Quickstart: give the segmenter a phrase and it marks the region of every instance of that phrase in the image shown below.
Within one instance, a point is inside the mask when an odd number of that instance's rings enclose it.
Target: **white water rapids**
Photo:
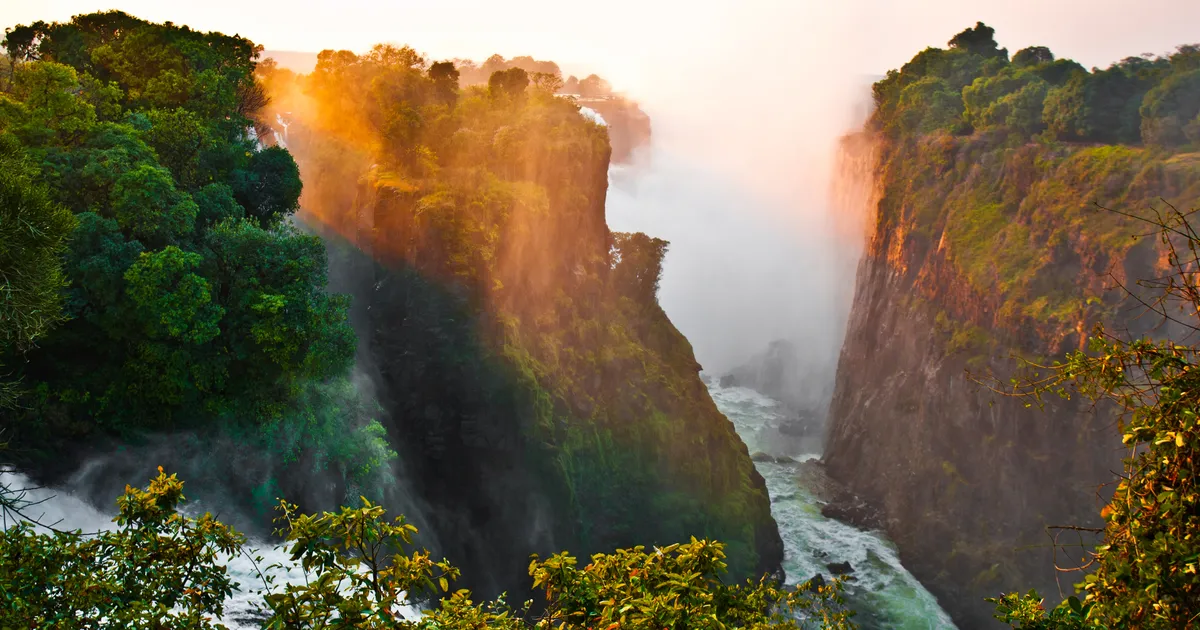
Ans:
[[[799,462],[820,457],[820,453],[790,453],[797,463],[756,462],[756,467],[765,479],[771,499],[771,511],[778,525],[785,549],[784,566],[789,584],[801,583],[819,573],[829,578],[829,564],[847,562],[854,568],[846,590],[848,604],[858,613],[853,620],[862,629],[942,630],[956,627],[930,593],[902,566],[896,548],[880,533],[863,531],[822,515],[820,502],[815,493],[803,484]],[[778,443],[776,429],[788,419],[785,408],[777,402],[754,391],[739,387],[722,388],[714,384],[709,389],[716,405],[733,423],[739,435],[751,451],[774,452]]]

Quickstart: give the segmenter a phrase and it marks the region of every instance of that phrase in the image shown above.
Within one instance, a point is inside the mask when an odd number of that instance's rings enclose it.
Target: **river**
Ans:
[[[772,513],[778,525],[785,547],[784,567],[789,584],[801,582],[817,574],[830,575],[827,564],[848,562],[853,569],[846,591],[847,603],[857,613],[853,620],[862,630],[883,629],[913,630],[954,629],[954,625],[933,596],[902,566],[895,546],[880,533],[864,531],[821,515],[821,503],[815,493],[804,485],[801,462],[818,458],[821,454],[813,452],[777,453],[780,442],[776,430],[787,418],[784,407],[775,401],[752,390],[739,387],[723,388],[714,383],[709,392],[717,406],[732,422],[750,451],[786,455],[795,459],[796,463],[760,461],[755,465],[765,479],[771,499]]]

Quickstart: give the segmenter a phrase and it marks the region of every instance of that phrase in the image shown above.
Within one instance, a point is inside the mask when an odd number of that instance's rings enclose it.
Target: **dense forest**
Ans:
[[[1184,338],[1193,313],[1145,314],[1142,302],[1155,303],[1163,288],[1138,283],[1172,276],[1173,264],[1159,236],[1160,223],[1179,231],[1172,211],[1200,207],[1200,47],[1184,45],[1167,57],[1132,57],[1091,72],[1038,46],[1010,53],[997,45],[991,28],[980,24],[951,38],[948,48],[928,48],[874,85],[875,110],[864,132],[848,142],[875,152],[873,234],[859,274],[853,311],[839,369],[826,456],[829,473],[877,506],[905,561],[962,625],[986,625],[994,610],[981,599],[1005,591],[1037,588],[1056,602],[1071,594],[1082,572],[1058,573],[1055,567],[1097,566],[1089,552],[1109,522],[1100,513],[1114,491],[1112,471],[1122,470],[1123,443],[1147,445],[1148,434],[1129,433],[1131,417],[1116,427],[1113,419],[1130,401],[1093,400],[1084,394],[1116,393],[1121,374],[1136,375],[1139,365],[1092,382],[1066,400],[1051,396],[1035,401],[997,394],[972,379],[1013,395],[1008,379],[1034,379],[1019,368],[1024,360],[1044,366],[1037,381],[1062,373],[1050,367],[1067,352],[1087,351],[1092,343],[1113,339]],[[1107,604],[1097,621],[1116,627],[1178,627],[1184,611],[1195,612],[1186,589],[1167,595],[1167,584],[1182,576],[1169,566],[1186,566],[1190,545],[1177,540],[1160,578],[1128,571],[1123,578],[1161,588],[1162,615],[1142,609],[1126,618],[1106,596],[1089,589],[1089,600]],[[1164,544],[1175,535],[1166,529],[1141,533]],[[1113,367],[1130,356],[1108,349]],[[1097,374],[1068,370],[1085,381]],[[1186,448],[1168,457],[1190,457]],[[1131,521],[1145,521],[1136,507]]]

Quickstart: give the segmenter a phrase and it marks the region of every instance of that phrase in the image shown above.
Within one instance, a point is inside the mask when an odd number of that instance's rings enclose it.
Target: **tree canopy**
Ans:
[[[875,86],[875,124],[895,134],[927,134],[939,129],[963,135],[977,130],[1005,130],[1020,140],[1035,136],[1068,141],[1137,144],[1172,149],[1197,146],[1199,106],[1195,89],[1198,52],[1195,46],[1180,46],[1176,53],[1165,57],[1133,57],[1090,72],[1070,59],[1059,59],[1045,46],[1033,46],[1018,51],[1009,63],[1007,51],[996,44],[994,29],[980,22],[950,39],[947,50],[931,48],[919,54],[899,71],[893,71]],[[961,91],[962,106],[956,117],[955,96]]]

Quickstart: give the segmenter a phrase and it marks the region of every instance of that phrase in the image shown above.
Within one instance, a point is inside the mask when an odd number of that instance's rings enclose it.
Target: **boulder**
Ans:
[[[826,565],[832,575],[844,575],[853,573],[854,569],[849,562],[834,562]]]

